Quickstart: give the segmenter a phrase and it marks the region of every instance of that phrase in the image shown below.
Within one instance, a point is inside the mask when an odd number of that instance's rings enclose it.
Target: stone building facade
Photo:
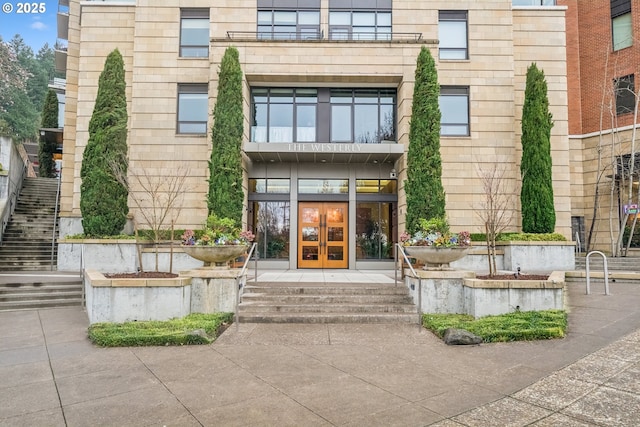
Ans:
[[[216,100],[219,64],[227,46],[238,48],[243,76],[245,122],[243,144],[246,207],[245,224],[258,235],[260,257],[266,265],[288,268],[389,268],[393,258],[393,244],[404,230],[406,161],[416,60],[422,46],[429,48],[436,61],[441,89],[440,104],[442,112],[441,150],[448,217],[454,231],[484,232],[478,213],[485,195],[477,174],[497,164],[506,169],[506,183],[513,195],[511,231],[520,229],[520,125],[527,67],[534,61],[546,74],[553,125],[551,143],[557,232],[571,238],[571,218],[584,211],[587,198],[580,177],[575,177],[582,151],[570,146],[565,18],[568,7],[547,1],[485,0],[414,1],[410,0],[193,0],[187,3],[176,0],[69,1],[68,17],[67,75],[61,205],[61,235],[80,232],[80,169],[99,78],[107,54],[117,47],[124,56],[127,85],[130,169],[143,170],[159,179],[183,167],[190,171],[177,228],[198,228],[207,216],[206,195],[211,140],[212,110]]]

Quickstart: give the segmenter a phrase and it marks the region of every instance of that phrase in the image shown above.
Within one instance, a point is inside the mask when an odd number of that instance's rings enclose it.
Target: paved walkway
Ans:
[[[229,328],[214,344],[207,346],[131,348],[97,348],[86,339],[87,316],[81,308],[0,312],[0,426],[462,426],[640,426],[640,286],[612,282],[610,296],[603,296],[598,284],[592,284],[592,295],[584,295],[584,285],[569,284],[568,305],[570,310],[569,335],[561,340],[491,344],[468,347],[448,347],[429,332],[415,326],[387,325],[264,325],[246,324]]]

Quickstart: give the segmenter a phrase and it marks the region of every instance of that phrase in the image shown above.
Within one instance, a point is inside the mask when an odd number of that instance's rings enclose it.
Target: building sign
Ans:
[[[318,153],[359,153],[363,151],[363,144],[347,143],[342,144],[338,143],[288,143],[288,152],[295,152]]]
[[[638,205],[636,204],[630,204],[628,205],[624,205],[624,213],[627,214],[638,214]]]

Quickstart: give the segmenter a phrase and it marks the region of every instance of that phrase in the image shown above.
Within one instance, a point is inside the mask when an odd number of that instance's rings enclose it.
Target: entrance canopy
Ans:
[[[393,163],[404,154],[404,145],[395,143],[391,144],[365,144],[343,143],[265,143],[245,142],[243,148],[246,155],[252,160],[258,162],[274,162],[297,163],[307,162],[320,163],[367,163],[372,164]]]

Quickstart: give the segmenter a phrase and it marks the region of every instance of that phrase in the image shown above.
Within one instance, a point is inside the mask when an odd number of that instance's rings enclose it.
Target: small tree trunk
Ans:
[[[491,247],[488,224],[486,222],[485,224],[485,234],[487,246],[487,252],[489,271],[489,275],[492,276],[494,275],[492,259],[493,254],[491,250]]]
[[[172,273],[173,259],[173,248],[175,232],[174,227],[174,220],[172,220],[171,222],[171,226],[170,245],[170,258],[169,273]]]
[[[133,221],[134,227],[134,232],[136,244],[136,251],[138,256],[138,260],[140,267],[140,272],[144,272],[144,268],[142,258],[142,253],[140,248],[139,235],[138,229],[137,222],[134,217]]]

